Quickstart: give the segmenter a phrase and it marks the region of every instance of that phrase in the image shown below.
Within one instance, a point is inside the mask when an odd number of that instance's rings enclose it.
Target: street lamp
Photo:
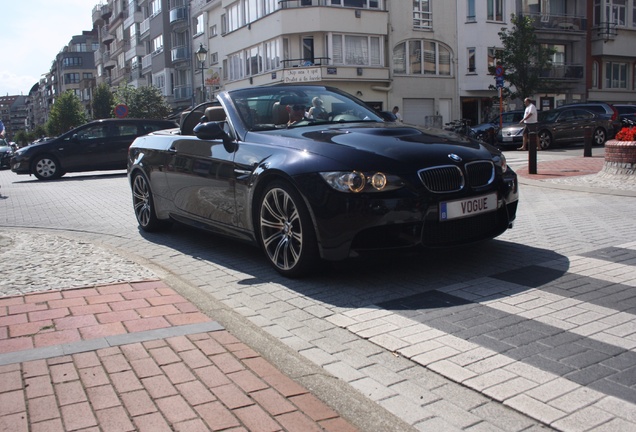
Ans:
[[[201,84],[202,102],[205,102],[205,89],[204,74],[205,66],[204,68],[204,63],[206,59],[208,51],[204,48],[202,44],[201,43],[199,48],[195,53],[198,61],[200,62],[201,78],[202,82]]]

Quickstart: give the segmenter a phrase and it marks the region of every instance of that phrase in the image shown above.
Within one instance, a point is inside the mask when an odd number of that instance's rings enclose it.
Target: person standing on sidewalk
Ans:
[[[528,146],[529,136],[530,132],[536,133],[535,128],[536,124],[538,121],[538,116],[536,107],[533,102],[530,98],[525,98],[524,101],[525,109],[524,116],[520,122],[520,123],[525,125],[523,133],[523,142],[522,146],[516,150],[527,150]],[[540,150],[540,146],[539,142],[536,142],[537,150]]]

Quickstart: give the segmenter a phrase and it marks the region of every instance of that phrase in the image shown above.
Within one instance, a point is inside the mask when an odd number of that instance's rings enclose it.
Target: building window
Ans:
[[[150,17],[156,15],[160,13],[162,9],[161,0],[151,0],[149,6]]]
[[[64,84],[78,84],[80,81],[80,73],[67,73],[69,74],[64,74]]]
[[[245,50],[245,76],[251,76],[256,75],[262,72],[263,65],[260,46],[255,46]]]
[[[467,48],[467,57],[468,73],[472,74],[476,73],[476,50],[473,46],[472,48]]]
[[[240,53],[236,53],[228,56],[228,64],[226,69],[229,69],[227,78],[231,81],[238,80],[244,78],[243,59],[243,52]]]
[[[274,70],[280,68],[280,42],[279,38],[274,40],[266,41],[264,44],[265,70],[267,71]]]
[[[331,60],[332,64],[337,64],[363,66],[382,66],[381,61],[381,51],[380,37],[366,36],[361,36],[334,34],[332,38],[331,50],[333,54]]]
[[[623,63],[607,62],[605,66],[605,88],[612,89],[627,89],[627,73],[628,67],[627,63]]]
[[[213,52],[215,53],[211,53],[210,58],[210,64],[217,64],[218,62],[218,52]]]
[[[82,58],[80,57],[67,57],[63,59],[63,66],[66,67],[77,67],[82,66]]]
[[[592,83],[592,88],[598,89],[599,85],[599,66],[598,62],[594,61],[592,65],[592,77],[591,75]]]
[[[625,26],[626,22],[626,0],[607,0],[605,4],[605,9],[606,21],[608,21],[619,26]]]
[[[239,29],[243,25],[244,21],[242,10],[240,6],[240,2],[236,2],[236,3],[226,9],[227,33]]]
[[[210,37],[214,37],[217,36],[217,25],[213,25],[209,27],[210,33]]]
[[[475,0],[467,0],[467,16],[466,18],[467,22],[475,22],[476,20],[475,5]]]
[[[488,55],[487,62],[489,70],[489,74],[493,75],[494,71],[494,68],[498,65],[499,61],[497,60],[502,57],[503,51],[504,50],[493,47],[489,47],[488,50]]]
[[[399,44],[394,48],[393,55],[393,71],[397,74],[440,76],[451,76],[451,50],[446,46],[437,42],[428,40],[416,40],[407,41]]]
[[[159,52],[163,50],[163,36],[161,35],[156,38],[152,40],[152,53],[154,54]]]
[[[413,29],[432,29],[432,21],[431,0],[413,0]]]
[[[348,7],[365,8],[375,9],[379,8],[380,0],[330,0],[330,4],[333,6],[341,6]]]
[[[499,21],[499,22],[503,21],[503,0],[487,0],[487,20],[494,21]]]
[[[196,19],[195,34],[196,35],[203,34],[204,32],[204,18],[203,13],[195,18]]]

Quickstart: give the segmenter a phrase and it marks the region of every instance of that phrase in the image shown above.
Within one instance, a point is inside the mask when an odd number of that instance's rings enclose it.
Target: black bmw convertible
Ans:
[[[286,277],[297,277],[310,273],[321,260],[338,261],[373,251],[456,246],[496,237],[512,226],[518,205],[518,177],[507,164],[504,155],[494,147],[444,130],[386,122],[362,101],[337,89],[321,86],[276,85],[221,92],[214,101],[199,105],[183,115],[179,129],[160,131],[136,139],[129,149],[128,172],[136,218],[142,230],[155,231],[175,220],[259,245],[274,268]],[[321,116],[313,116],[311,108],[317,99],[323,109]]]

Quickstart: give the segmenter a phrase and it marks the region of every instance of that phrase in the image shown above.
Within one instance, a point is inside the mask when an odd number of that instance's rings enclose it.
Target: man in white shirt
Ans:
[[[533,102],[530,98],[525,98],[524,101],[525,106],[526,106],[523,119],[520,122],[520,124],[525,124],[523,135],[523,142],[522,147],[518,148],[518,150],[527,150],[528,141],[530,132],[535,133],[535,127],[538,120],[538,116],[536,108]],[[537,150],[540,150],[540,145],[538,141],[536,142]]]

